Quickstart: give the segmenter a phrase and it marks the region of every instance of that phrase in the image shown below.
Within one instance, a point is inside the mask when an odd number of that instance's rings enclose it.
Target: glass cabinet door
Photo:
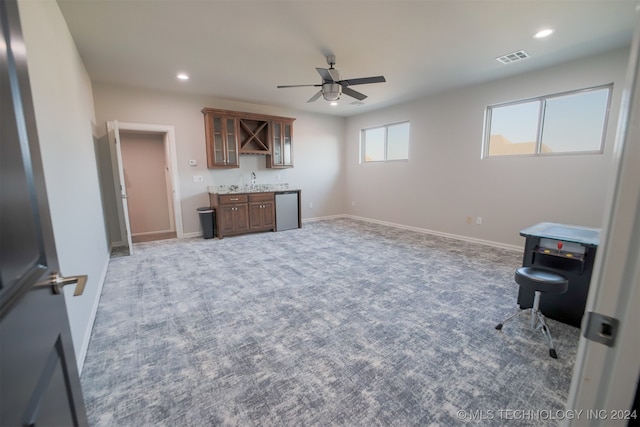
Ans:
[[[239,166],[236,118],[231,116],[207,113],[207,118],[209,124],[206,128],[207,136],[206,146],[207,152],[207,161],[208,167],[219,168],[230,168]]]
[[[282,165],[282,127],[280,123],[273,123],[273,165]]]
[[[213,117],[213,159],[215,164],[225,165],[224,145],[223,130],[223,125],[221,117]]]
[[[227,165],[238,165],[238,156],[236,142],[236,138],[235,119],[226,119],[226,138],[227,160]]]
[[[292,141],[291,130],[292,126],[289,124],[284,124],[284,128],[283,149],[284,153],[283,154],[283,164],[288,166],[292,165]]]

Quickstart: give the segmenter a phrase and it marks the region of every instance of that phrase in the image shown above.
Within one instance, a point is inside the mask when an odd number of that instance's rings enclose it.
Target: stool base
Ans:
[[[557,360],[557,355],[550,331],[545,319],[544,315],[540,312],[539,307],[540,291],[535,292],[534,304],[532,308],[520,310],[509,317],[502,322],[495,326],[495,329],[502,330],[504,324],[525,312],[531,312],[531,325],[533,329],[541,331],[545,337],[549,347],[549,356]]]

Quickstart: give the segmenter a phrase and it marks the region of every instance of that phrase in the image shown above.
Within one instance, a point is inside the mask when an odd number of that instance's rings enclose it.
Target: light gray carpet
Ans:
[[[302,229],[210,240],[198,239],[171,240],[136,244],[133,256],[111,259],[81,380],[92,426],[329,426],[446,426],[463,424],[459,411],[485,411],[481,425],[555,425],[555,420],[501,420],[500,410],[547,411],[563,410],[570,383],[580,330],[549,320],[560,359],[550,359],[542,333],[530,330],[527,316],[506,325],[501,333],[493,327],[516,309],[517,286],[513,280],[514,271],[521,263],[522,254],[348,219],[307,223]]]

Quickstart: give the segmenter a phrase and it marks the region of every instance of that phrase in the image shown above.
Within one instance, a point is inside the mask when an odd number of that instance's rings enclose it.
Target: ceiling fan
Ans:
[[[296,85],[281,85],[276,88],[306,87],[320,87],[321,89],[306,102],[316,101],[322,95],[326,101],[336,101],[340,98],[341,94],[345,94],[354,98],[360,101],[364,100],[368,96],[350,88],[349,86],[365,84],[387,82],[383,76],[379,76],[340,80],[340,74],[338,70],[334,68],[336,60],[335,55],[328,55],[326,58],[330,67],[328,69],[324,68],[316,68],[322,79],[322,84]]]

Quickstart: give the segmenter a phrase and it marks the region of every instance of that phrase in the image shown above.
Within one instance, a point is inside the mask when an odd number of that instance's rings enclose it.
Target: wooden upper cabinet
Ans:
[[[237,120],[234,116],[203,110],[205,118],[205,130],[206,142],[207,164],[208,168],[239,168],[239,154]]]
[[[292,144],[294,118],[282,117],[208,108],[204,108],[205,127],[207,162],[208,168],[239,168],[239,154],[261,154],[266,155],[266,167],[271,168],[288,168],[293,166]]]
[[[270,154],[269,141],[269,121],[265,120],[245,118],[240,117],[238,120],[239,125],[240,147],[240,154]]]
[[[293,120],[286,120],[275,120],[271,122],[271,154],[267,158],[267,168],[288,168],[293,167],[293,156],[292,152],[293,134]]]

